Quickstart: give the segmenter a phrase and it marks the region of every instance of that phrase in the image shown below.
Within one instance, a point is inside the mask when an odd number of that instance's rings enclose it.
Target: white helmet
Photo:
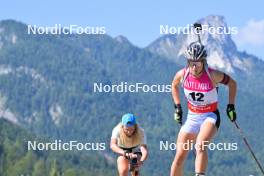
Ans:
[[[188,61],[197,61],[203,58],[206,58],[207,55],[205,47],[199,42],[192,42],[187,48],[185,52],[185,57],[186,57]]]

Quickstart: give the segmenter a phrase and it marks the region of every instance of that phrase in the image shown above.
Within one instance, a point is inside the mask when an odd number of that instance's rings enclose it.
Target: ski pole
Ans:
[[[247,140],[241,129],[237,123],[236,124],[236,120],[234,123],[240,134],[243,139],[243,140],[245,144],[249,150],[251,154],[256,162],[263,175],[264,175],[264,171],[260,163],[256,157]]]
[[[200,30],[202,30],[202,25],[199,23],[194,23],[194,25],[193,25],[196,31],[196,35],[197,33],[199,43],[202,44],[201,41],[200,34]]]

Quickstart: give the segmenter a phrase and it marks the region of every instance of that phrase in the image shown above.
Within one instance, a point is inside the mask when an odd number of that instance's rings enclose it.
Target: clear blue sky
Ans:
[[[63,1],[47,0],[43,1],[29,0],[24,1],[18,0],[1,1],[1,7],[0,20],[7,19],[14,19],[29,24],[49,26],[56,24],[68,25],[73,24],[84,26],[92,26],[96,25],[105,26],[107,33],[114,37],[120,34],[124,35],[134,44],[141,47],[147,46],[151,42],[159,37],[159,25],[166,24],[177,26],[184,26],[187,24],[191,24],[198,19],[210,15],[220,15],[224,16],[229,26],[243,27],[247,25],[248,21],[253,19],[257,21],[264,20],[264,14],[263,10],[264,4],[264,0],[237,1],[225,0],[220,1],[204,0],[197,1],[157,0],[158,1],[150,0],[135,0],[131,1],[119,0],[106,1],[98,0],[91,1],[87,0]],[[243,50],[245,49],[249,52],[255,54],[264,58],[264,44],[252,45],[248,43],[239,44],[239,49]]]

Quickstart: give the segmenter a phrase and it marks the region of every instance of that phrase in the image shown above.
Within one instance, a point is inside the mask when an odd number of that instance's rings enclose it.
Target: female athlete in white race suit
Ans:
[[[182,110],[180,102],[179,90],[178,89],[179,85],[183,86],[185,96],[188,102],[188,112],[187,119],[183,125],[178,135],[177,142],[177,151],[171,167],[171,176],[183,176],[183,168],[184,162],[191,147],[186,148],[186,143],[188,147],[193,143],[195,143],[196,154],[195,165],[195,172],[196,176],[204,176],[205,174],[208,162],[208,157],[206,145],[208,145],[217,132],[220,124],[220,117],[218,109],[217,83],[221,83],[229,87],[229,102],[227,106],[227,115],[232,122],[236,120],[235,104],[236,88],[236,82],[228,75],[220,71],[209,68],[208,67],[206,60],[207,55],[204,46],[199,42],[193,42],[188,47],[185,54],[188,61],[188,66],[178,71],[172,83],[172,94],[175,105],[175,111],[174,118],[178,123],[182,124]]]

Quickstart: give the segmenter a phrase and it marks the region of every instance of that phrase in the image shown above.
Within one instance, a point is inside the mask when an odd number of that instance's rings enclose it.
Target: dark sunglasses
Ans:
[[[191,67],[196,66],[197,67],[201,67],[202,65],[202,61],[188,61],[189,66]]]

